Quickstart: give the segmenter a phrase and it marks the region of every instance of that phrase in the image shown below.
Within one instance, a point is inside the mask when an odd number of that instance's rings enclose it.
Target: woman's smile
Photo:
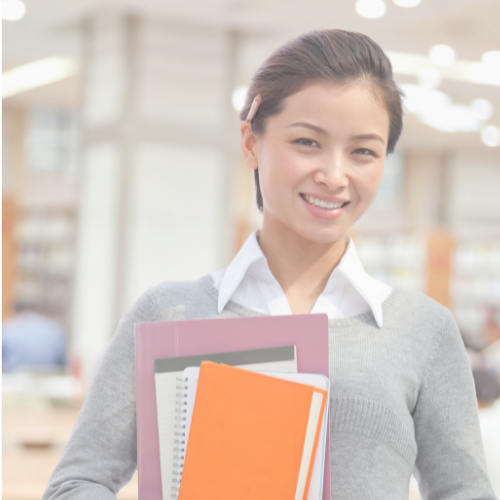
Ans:
[[[306,208],[313,217],[326,220],[336,220],[343,216],[345,212],[345,208],[349,203],[349,201],[332,201],[325,199],[325,197],[321,195],[309,195],[302,193],[298,196],[304,201]]]

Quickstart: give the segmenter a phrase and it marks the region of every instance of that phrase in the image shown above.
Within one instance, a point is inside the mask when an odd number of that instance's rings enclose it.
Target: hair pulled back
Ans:
[[[379,45],[363,34],[335,29],[310,32],[291,40],[274,52],[260,67],[252,78],[244,106],[240,114],[240,119],[245,121],[255,96],[261,94],[262,101],[252,122],[252,130],[257,135],[264,133],[267,118],[280,113],[283,108],[284,100],[299,91],[307,84],[316,81],[325,81],[338,84],[348,84],[361,83],[372,87],[383,100],[390,118],[390,125],[387,154],[392,153],[401,134],[403,123],[402,93],[394,82],[391,63]],[[263,201],[259,183],[258,168],[255,172],[256,195],[258,208],[262,211]]]

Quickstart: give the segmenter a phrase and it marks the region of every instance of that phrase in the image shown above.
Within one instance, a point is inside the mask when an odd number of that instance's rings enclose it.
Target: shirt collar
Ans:
[[[259,232],[255,230],[246,241],[226,270],[219,289],[218,300],[218,313],[221,313],[227,303],[231,298],[247,272],[250,266],[255,262],[263,258],[267,266],[267,260],[262,251],[258,243],[257,238]]]
[[[352,240],[348,235],[348,242],[346,250],[338,265],[332,273],[322,295],[334,286],[337,273],[341,273],[349,282],[366,302],[372,311],[378,327],[381,328],[383,323],[382,302],[388,294],[390,287],[367,275],[358,256]],[[257,240],[259,232],[255,231],[247,240],[226,270],[220,285],[218,299],[218,310],[220,314],[235,292],[251,266],[256,262],[262,259],[269,273],[271,279],[275,280],[267,266],[267,260],[260,247]]]
[[[345,252],[338,265],[330,277],[330,278],[324,290],[328,289],[330,282],[334,280],[336,273],[341,273],[350,283],[367,303],[372,311],[379,329],[383,323],[382,303],[390,291],[391,287],[374,279],[365,272],[356,250],[353,242],[351,238],[347,235],[348,244]]]

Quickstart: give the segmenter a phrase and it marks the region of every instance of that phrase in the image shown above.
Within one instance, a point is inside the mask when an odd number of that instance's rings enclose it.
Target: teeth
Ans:
[[[325,201],[320,200],[311,196],[304,196],[307,202],[318,207],[322,208],[331,209],[329,210],[334,209],[342,207],[343,203],[329,203]]]

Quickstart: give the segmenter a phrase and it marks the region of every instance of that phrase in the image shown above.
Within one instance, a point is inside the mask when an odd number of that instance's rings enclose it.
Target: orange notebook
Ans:
[[[201,366],[191,427],[179,494],[179,500],[266,500],[306,500],[328,392],[310,386],[271,377],[239,368],[204,361]]]

